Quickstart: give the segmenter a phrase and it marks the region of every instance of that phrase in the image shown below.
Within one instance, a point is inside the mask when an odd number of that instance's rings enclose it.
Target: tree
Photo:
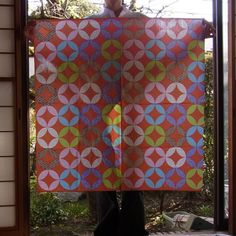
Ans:
[[[87,16],[98,12],[98,7],[87,0],[79,0],[81,1],[75,0],[46,0],[46,3],[43,2],[43,0],[40,0],[41,5],[34,11],[32,13],[29,18],[46,18],[65,19],[69,19],[82,18]]]
[[[149,4],[146,3],[142,4],[139,8],[137,5],[137,0],[131,0],[130,2],[129,9],[133,11],[136,11],[141,12],[148,15],[150,14],[156,17],[161,17],[167,10],[169,8],[173,5],[177,3],[180,0],[174,0],[165,5],[159,6],[158,8],[154,8],[154,9],[148,6]],[[149,2],[151,2],[150,0]]]

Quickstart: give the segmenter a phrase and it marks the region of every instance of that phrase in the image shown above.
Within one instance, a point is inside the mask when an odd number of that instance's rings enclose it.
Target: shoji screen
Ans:
[[[27,176],[27,155],[28,151],[27,146],[27,88],[26,43],[24,37],[24,30],[26,6],[27,0],[0,0],[0,236],[24,236],[28,235],[28,211]]]
[[[15,166],[16,157],[15,146],[15,130],[16,132],[15,123],[15,93],[15,55],[14,22],[14,5],[13,0],[0,0],[0,227],[14,227],[16,224],[16,185],[15,181],[16,177],[15,172]]]

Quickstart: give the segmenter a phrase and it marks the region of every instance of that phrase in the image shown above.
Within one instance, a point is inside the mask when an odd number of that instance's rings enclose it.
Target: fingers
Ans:
[[[216,32],[215,28],[212,23],[209,22],[204,19],[203,22],[203,26],[205,27],[204,31],[205,35],[205,38],[210,38],[215,36]]]

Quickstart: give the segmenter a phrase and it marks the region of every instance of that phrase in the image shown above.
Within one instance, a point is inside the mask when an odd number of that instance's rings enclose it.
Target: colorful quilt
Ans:
[[[196,191],[200,190],[203,184],[203,162],[204,102],[204,27],[202,19],[152,19],[143,17],[130,19],[122,18],[85,19],[77,20],[48,20],[38,21],[35,28],[35,47],[36,93],[37,157],[37,178],[39,191],[82,191],[127,190],[167,190]]]

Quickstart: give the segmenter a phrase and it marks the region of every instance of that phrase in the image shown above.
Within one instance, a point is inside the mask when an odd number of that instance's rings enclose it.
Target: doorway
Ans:
[[[15,101],[14,105],[9,105],[14,108],[16,133],[16,151],[20,154],[15,163],[15,176],[14,181],[17,183],[15,187],[15,194],[16,198],[14,204],[7,204],[3,207],[16,207],[15,223],[9,227],[4,227],[0,229],[0,235],[27,235],[29,226],[28,215],[28,209],[29,203],[27,199],[28,193],[27,195],[28,169],[28,140],[27,135],[28,125],[27,115],[26,117],[28,106],[28,98],[24,95],[27,94],[28,88],[27,82],[23,79],[28,72],[24,62],[28,56],[24,54],[26,47],[23,35],[23,28],[26,18],[22,17],[22,15],[26,16],[26,3],[20,3],[16,1],[4,0],[0,6],[5,9],[8,7],[13,7],[15,16],[14,27],[12,28],[8,26],[1,28],[4,32],[8,30],[13,30],[14,34],[16,49],[15,55],[16,61],[16,76],[11,77],[9,80],[9,78],[1,79],[1,82],[12,82],[14,86],[14,91],[17,91],[17,95],[14,100]],[[222,153],[224,153],[222,146],[223,144],[221,139],[216,142],[221,149],[217,151],[218,155],[217,169],[219,174],[216,180],[217,184],[216,199],[216,210],[215,212],[217,220],[217,228],[220,229],[224,228],[221,222],[225,222],[225,218],[221,213],[225,211],[224,206],[224,194],[224,186],[222,191],[222,176],[222,169],[218,168],[219,166],[222,167]],[[218,10],[217,16],[220,16],[220,4],[217,0],[215,5]],[[219,101],[218,107],[223,107],[221,101]],[[217,126],[220,130],[222,127],[222,123]],[[9,106],[2,105],[3,108],[8,108]],[[16,77],[16,81],[11,79],[11,78]],[[220,42],[216,42],[219,48]],[[4,88],[3,83],[0,88]],[[218,116],[223,113],[218,112]],[[222,120],[219,116],[217,120]],[[217,55],[219,59],[221,54]],[[12,179],[6,182],[12,182]],[[219,28],[217,32],[221,32]],[[219,22],[218,27],[221,27]]]

